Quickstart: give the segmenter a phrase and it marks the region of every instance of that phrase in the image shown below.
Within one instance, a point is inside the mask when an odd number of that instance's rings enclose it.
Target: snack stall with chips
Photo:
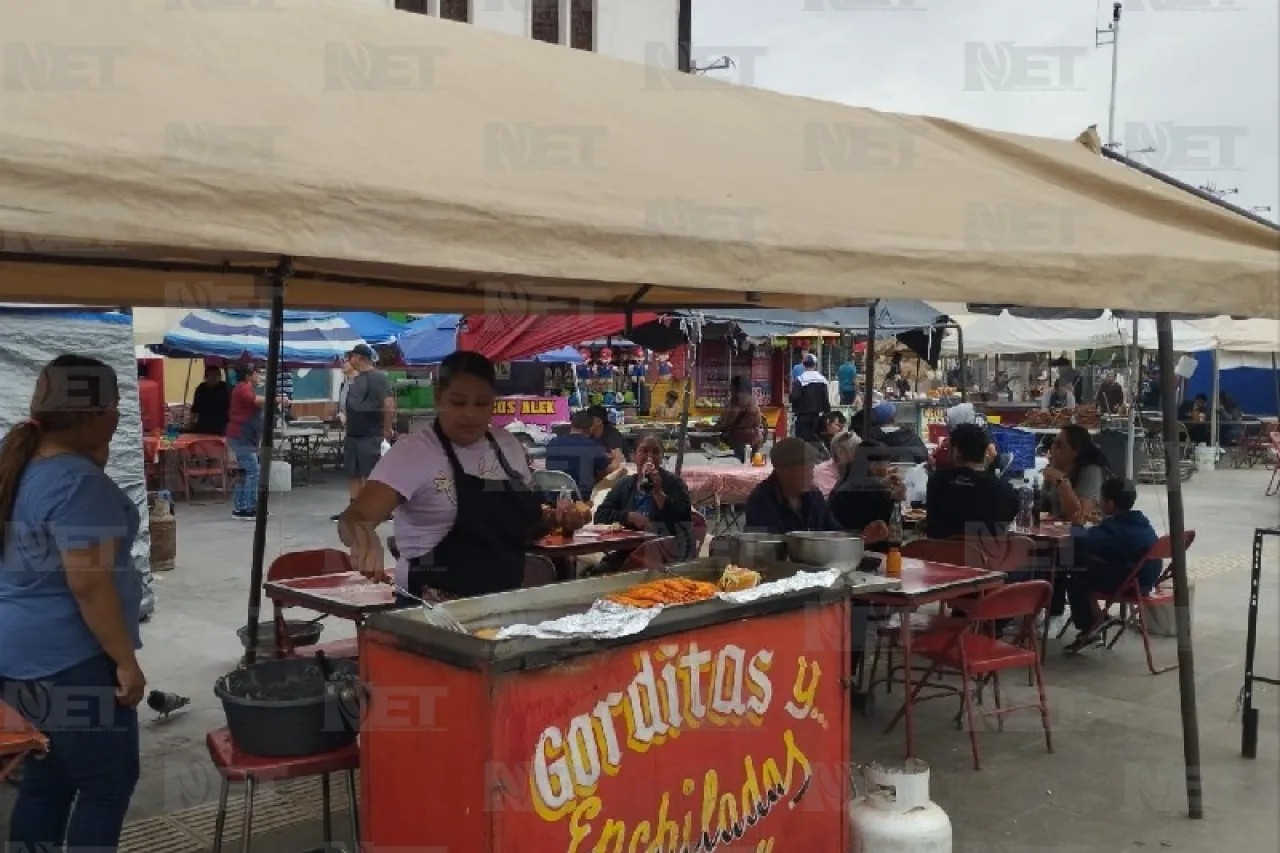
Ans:
[[[426,849],[544,853],[552,851],[738,849],[769,852],[780,838],[796,849],[825,850],[848,833],[850,729],[850,593],[887,589],[898,581],[866,574],[789,565],[760,573],[703,559],[660,571],[638,571],[439,604],[465,630],[438,628],[444,614],[405,610],[374,616],[361,634],[360,675],[367,687],[361,743],[362,824],[366,842],[376,849]]]

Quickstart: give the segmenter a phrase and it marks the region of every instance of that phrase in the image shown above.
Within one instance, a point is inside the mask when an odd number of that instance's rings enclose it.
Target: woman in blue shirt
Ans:
[[[130,552],[140,524],[137,510],[104,471],[119,418],[117,376],[107,364],[85,357],[63,354],[44,367],[36,383],[29,419],[13,427],[0,446],[0,586],[0,697],[49,738],[48,755],[28,762],[10,822],[9,845],[18,850],[114,851],[139,773],[139,739],[136,707],[143,697],[145,680],[137,659],[141,586]]]

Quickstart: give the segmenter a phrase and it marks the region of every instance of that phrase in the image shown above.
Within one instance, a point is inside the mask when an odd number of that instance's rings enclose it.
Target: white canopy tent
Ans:
[[[1242,367],[1271,368],[1276,364],[1272,357],[1280,352],[1280,322],[1268,319],[1234,319],[1227,316],[1205,320],[1193,321],[1193,325],[1214,337],[1217,345],[1219,370],[1225,370]]]
[[[1114,316],[1109,310],[1094,319],[1034,319],[1014,316],[1005,311],[998,315],[967,315],[961,322],[965,355],[1003,355],[1036,352],[1054,352],[1132,346],[1132,321]],[[1213,334],[1187,321],[1174,321],[1174,348],[1181,353],[1215,349],[1217,341]],[[1156,349],[1156,323],[1151,318],[1139,322],[1139,346],[1144,349]],[[949,335],[941,347],[944,355],[958,354],[958,341]]]

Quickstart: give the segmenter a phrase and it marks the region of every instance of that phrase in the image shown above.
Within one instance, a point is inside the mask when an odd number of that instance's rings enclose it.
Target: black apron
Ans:
[[[407,592],[420,597],[424,589],[435,590],[450,596],[469,597],[507,591],[521,587],[523,579],[525,556],[531,533],[542,517],[541,500],[512,468],[491,434],[485,436],[508,479],[487,479],[465,473],[450,442],[436,421],[433,427],[452,468],[456,501],[456,519],[450,531],[431,552],[409,561]]]

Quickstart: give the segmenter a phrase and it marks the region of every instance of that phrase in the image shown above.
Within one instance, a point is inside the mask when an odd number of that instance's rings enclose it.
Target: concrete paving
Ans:
[[[1124,639],[1116,649],[1067,660],[1053,643],[1047,668],[1056,752],[1048,755],[1036,713],[1010,716],[1003,732],[981,731],[983,770],[973,771],[967,735],[950,723],[959,701],[944,699],[922,705],[917,716],[917,754],[932,765],[934,798],[949,812],[955,827],[956,850],[966,853],[1132,853],[1143,850],[1211,851],[1225,847],[1260,853],[1280,846],[1280,690],[1264,687],[1255,693],[1262,720],[1258,760],[1242,760],[1236,700],[1242,681],[1249,556],[1253,528],[1280,523],[1280,500],[1262,497],[1269,472],[1259,469],[1202,472],[1184,486],[1188,523],[1199,535],[1189,557],[1195,584],[1195,664],[1206,810],[1204,821],[1187,820],[1177,673],[1153,676],[1146,671],[1139,638]],[[144,709],[142,779],[133,801],[122,849],[131,853],[195,853],[208,849],[218,786],[203,745],[204,733],[223,724],[223,711],[211,688],[214,680],[235,666],[242,651],[234,630],[244,624],[252,524],[231,519],[229,504],[180,505],[177,570],[156,576],[160,605],[145,629],[142,661],[151,686],[192,697],[191,707],[163,724]],[[326,482],[273,497],[267,558],[288,550],[338,545],[329,515],[346,503],[343,482],[334,474]],[[261,795],[255,814],[255,850],[301,850],[319,846],[319,784],[308,780],[277,787]],[[891,696],[881,695],[873,718],[853,717],[855,763],[902,758],[902,729],[882,734],[901,696],[897,687]],[[1267,556],[1259,640],[1258,673],[1280,676],[1280,562],[1274,549]],[[1163,533],[1167,522],[1163,488],[1143,486],[1140,503]],[[350,636],[352,628],[339,620],[326,620],[324,641]],[[1024,678],[1005,679],[1011,702],[1029,697]],[[1157,657],[1171,662],[1177,655],[1174,640],[1157,639]],[[4,830],[12,792],[2,791],[0,830]],[[228,835],[238,835],[238,812],[233,811]],[[336,785],[334,803],[345,803],[345,787]],[[341,837],[346,817],[335,818]]]

